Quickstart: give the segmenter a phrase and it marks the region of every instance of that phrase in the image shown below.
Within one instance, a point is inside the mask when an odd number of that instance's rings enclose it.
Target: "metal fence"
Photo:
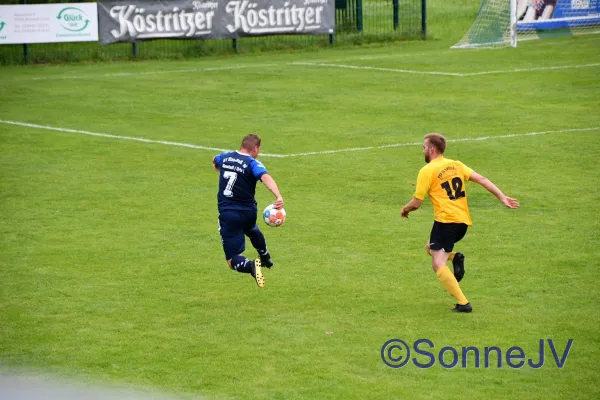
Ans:
[[[25,44],[10,44],[0,45],[0,64],[40,63],[171,58],[186,58],[228,53],[302,49],[330,46],[335,43],[340,44],[356,44],[425,38],[426,34],[426,0],[336,0],[336,35],[281,35],[241,38],[232,40],[156,40],[143,42],[102,45],[96,42]],[[10,4],[86,3],[90,0],[2,0],[3,5]]]

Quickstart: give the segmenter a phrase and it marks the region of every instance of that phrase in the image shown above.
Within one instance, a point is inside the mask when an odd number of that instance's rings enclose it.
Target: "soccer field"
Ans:
[[[25,369],[96,382],[118,383],[185,396],[250,399],[487,398],[600,399],[599,229],[600,170],[595,161],[600,153],[600,41],[598,35],[522,43],[517,49],[455,51],[434,42],[369,47],[294,54],[261,54],[187,61],[20,67],[6,67],[0,71],[1,214],[0,299],[0,364],[9,369]],[[466,275],[460,285],[475,309],[471,315],[450,313],[453,301],[438,282],[424,248],[433,220],[431,202],[401,221],[400,208],[411,198],[419,169],[424,165],[421,141],[427,132],[443,132],[450,141],[446,155],[464,162],[522,203],[519,210],[508,210],[477,184],[467,186],[474,225],[456,248],[466,255]],[[262,160],[281,188],[288,215],[285,226],[273,229],[261,223],[276,266],[266,272],[266,287],[260,290],[249,276],[230,271],[225,263],[217,229],[216,199],[218,178],[209,161],[223,149],[235,149],[247,133],[257,133],[263,137]],[[385,365],[380,354],[384,343],[395,337],[411,344],[420,339],[431,340],[435,357],[445,345],[458,348],[459,363],[451,369],[452,351],[425,370],[411,362],[398,370]],[[525,366],[511,369],[505,354],[516,345],[525,351]],[[494,354],[486,369],[482,350],[493,345],[502,350],[502,367]],[[461,347],[482,349],[478,369],[472,352],[462,367]],[[256,191],[260,210],[273,199],[261,184]],[[545,365],[534,369],[526,361],[538,362],[540,339],[545,341]],[[574,339],[562,368],[558,368],[569,339]],[[427,356],[412,354],[420,363],[428,363]]]

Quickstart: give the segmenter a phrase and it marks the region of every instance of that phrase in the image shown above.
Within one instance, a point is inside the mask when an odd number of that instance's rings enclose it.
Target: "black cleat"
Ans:
[[[456,312],[471,313],[472,311],[472,306],[469,304],[471,303],[468,303],[464,305],[456,304],[452,311]]]
[[[465,273],[464,264],[465,257],[463,253],[456,252],[454,258],[452,262],[453,263],[454,275],[458,283],[462,280]]]
[[[269,269],[273,267],[274,265],[269,254],[268,253],[265,255],[260,255],[259,254],[262,266],[263,267],[267,268]]]

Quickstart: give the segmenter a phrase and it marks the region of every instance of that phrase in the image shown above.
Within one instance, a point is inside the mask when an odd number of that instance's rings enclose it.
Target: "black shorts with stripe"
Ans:
[[[434,220],[434,222],[430,236],[429,245],[431,250],[442,250],[448,253],[452,252],[455,243],[459,242],[465,235],[469,225],[462,223],[442,223]]]

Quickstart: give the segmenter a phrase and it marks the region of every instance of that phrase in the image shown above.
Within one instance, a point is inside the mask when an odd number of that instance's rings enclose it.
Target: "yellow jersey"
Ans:
[[[469,211],[466,192],[466,183],[469,179],[473,171],[461,162],[445,158],[441,156],[429,162],[421,169],[418,175],[414,197],[423,201],[428,194],[434,208],[434,220],[443,223],[464,223],[471,226],[472,222]]]

